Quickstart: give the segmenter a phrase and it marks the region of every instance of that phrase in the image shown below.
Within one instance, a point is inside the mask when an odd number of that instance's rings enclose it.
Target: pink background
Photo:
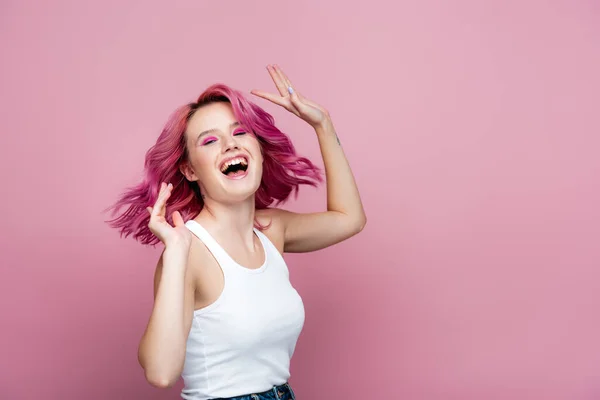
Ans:
[[[181,385],[165,392],[148,386],[136,361],[136,349],[152,305],[152,273],[159,251],[122,239],[105,225],[102,210],[116,199],[118,192],[140,178],[145,150],[154,142],[169,113],[216,81],[244,90],[273,88],[264,65],[279,62],[301,92],[330,109],[360,187],[369,221],[363,233],[342,244],[316,253],[288,256],[292,279],[305,301],[308,316],[292,365],[292,381],[299,399],[600,399],[600,39],[600,6],[592,1],[369,1],[353,5],[343,1],[162,2],[158,1],[34,2],[12,0],[0,4],[0,82],[2,205],[0,300],[0,399],[176,399]],[[320,162],[317,140],[304,123],[262,100],[256,100],[275,116],[281,128],[290,133],[300,152]],[[325,206],[325,190],[303,189],[299,200],[286,206],[295,210],[319,210]]]

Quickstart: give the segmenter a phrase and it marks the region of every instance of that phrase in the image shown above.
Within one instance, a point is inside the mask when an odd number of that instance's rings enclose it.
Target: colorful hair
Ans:
[[[241,93],[222,84],[216,84],[206,89],[199,97],[197,101],[180,107],[171,115],[156,142],[146,153],[144,177],[141,183],[126,190],[115,204],[109,208],[113,216],[124,207],[128,207],[119,216],[106,222],[112,227],[119,229],[122,238],[133,234],[133,238],[143,244],[155,245],[160,241],[148,228],[149,214],[145,207],[153,206],[157,198],[161,182],[171,182],[173,186],[172,193],[166,206],[166,219],[172,224],[171,214],[175,211],[179,211],[185,221],[196,217],[203,207],[203,203],[197,183],[188,181],[178,167],[188,159],[185,135],[188,121],[201,106],[216,102],[229,102],[232,106],[234,115],[242,125],[253,132],[257,137],[263,153],[263,176],[255,197],[256,209],[262,209],[285,202],[293,192],[297,195],[300,183],[315,186],[322,181],[321,171],[308,159],[297,155],[294,146],[288,137],[275,127],[273,117],[261,108],[244,98]],[[255,221],[256,227],[262,227]]]

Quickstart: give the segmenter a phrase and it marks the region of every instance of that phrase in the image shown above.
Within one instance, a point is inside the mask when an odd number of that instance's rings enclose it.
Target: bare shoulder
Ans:
[[[285,211],[278,208],[265,208],[267,209],[256,210],[255,216],[257,221],[260,225],[266,227],[260,231],[267,236],[279,251],[283,255],[284,243],[284,229],[283,218]]]
[[[213,257],[208,248],[200,239],[193,235],[192,243],[188,257],[188,270],[194,271],[196,276],[202,275],[202,271],[206,266],[208,264],[213,261]]]

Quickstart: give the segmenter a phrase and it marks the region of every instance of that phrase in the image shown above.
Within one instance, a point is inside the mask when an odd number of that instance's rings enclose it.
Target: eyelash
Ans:
[[[203,146],[206,145],[210,144],[216,141],[216,138],[212,137],[208,138],[202,143]],[[233,136],[245,135],[248,132],[242,131],[238,131],[234,132]]]

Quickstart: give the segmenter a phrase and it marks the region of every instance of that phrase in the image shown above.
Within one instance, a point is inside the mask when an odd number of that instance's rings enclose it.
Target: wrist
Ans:
[[[335,135],[335,131],[334,129],[332,120],[328,117],[322,120],[322,121],[315,125],[313,127],[318,135],[325,135],[330,134]]]
[[[174,257],[187,257],[190,248],[190,244],[183,241],[175,241],[165,244],[164,250],[165,256]]]
[[[166,246],[162,255],[162,275],[175,276],[180,276],[183,272],[187,270],[187,263],[189,254],[189,250],[182,246],[178,247],[172,246],[170,247]]]

